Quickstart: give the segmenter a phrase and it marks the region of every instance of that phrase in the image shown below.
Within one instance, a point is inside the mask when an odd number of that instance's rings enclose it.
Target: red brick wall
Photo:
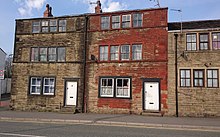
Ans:
[[[89,41],[90,41],[87,54],[89,58],[92,54],[98,59],[99,55],[99,45],[109,45],[138,44],[142,44],[142,61],[112,61],[100,62],[99,59],[97,62],[87,59],[88,64],[87,69],[89,73],[87,77],[88,81],[87,91],[88,111],[92,112],[111,113],[140,113],[142,110],[142,102],[143,83],[142,78],[161,78],[161,103],[162,109],[167,109],[167,52],[168,36],[166,28],[167,26],[167,9],[158,9],[154,10],[148,10],[138,11],[143,13],[143,27],[139,28],[135,28],[111,30],[100,31],[100,15],[90,17],[89,36]],[[132,88],[131,99],[107,98],[99,98],[98,95],[99,80],[100,76],[128,76],[132,78]],[[117,13],[115,15],[126,14],[124,13]]]

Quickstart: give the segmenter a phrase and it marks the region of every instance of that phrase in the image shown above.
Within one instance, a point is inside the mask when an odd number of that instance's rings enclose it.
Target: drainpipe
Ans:
[[[178,117],[178,69],[177,54],[177,45],[178,45],[177,41],[178,37],[178,34],[175,33],[174,35],[175,37],[175,91],[176,105],[176,117]]]
[[[84,50],[83,54],[84,58],[83,65],[83,84],[84,82],[83,87],[83,99],[82,103],[83,101],[82,108],[82,112],[86,113],[87,109],[86,111],[87,105],[87,101],[86,86],[86,56],[87,44],[88,36],[87,38],[88,30],[88,17],[86,14],[85,18],[85,22],[84,33]]]

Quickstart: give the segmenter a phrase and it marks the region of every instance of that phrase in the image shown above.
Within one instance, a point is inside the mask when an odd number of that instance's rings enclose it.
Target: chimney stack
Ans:
[[[46,10],[44,12],[44,17],[53,17],[52,12],[52,7],[49,6],[49,4],[46,5]]]
[[[101,4],[100,0],[97,0],[97,4],[96,2],[97,6],[95,8],[95,13],[102,13]]]

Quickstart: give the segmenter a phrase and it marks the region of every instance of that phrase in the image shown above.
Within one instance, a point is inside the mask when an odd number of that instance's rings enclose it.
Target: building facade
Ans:
[[[16,20],[16,27],[15,38],[12,81],[11,104],[11,108],[16,110],[45,111],[77,111],[81,112],[83,108],[83,98],[84,68],[84,56],[85,20],[85,16],[73,16],[53,17],[51,13],[51,8],[47,4],[47,9],[44,13],[44,18],[24,19]]]
[[[86,76],[87,85],[86,90],[88,91],[86,94],[87,112],[100,113],[136,113],[134,114],[150,113],[154,112],[160,114],[168,111],[167,104],[167,62],[168,64],[167,51],[168,36],[167,29],[167,8],[160,8],[158,9],[135,10],[104,13],[101,12],[97,14],[90,15],[89,18],[88,36],[89,44],[87,51],[87,78]],[[97,7],[96,9],[97,13],[99,11]]]
[[[220,20],[209,20],[205,21],[195,21],[189,22],[177,23],[169,23],[168,56],[168,86],[169,84],[168,93],[168,99],[169,115],[192,116],[201,116],[205,117],[216,116],[220,116],[220,91],[219,84],[220,55]],[[175,54],[177,58],[175,59]]]

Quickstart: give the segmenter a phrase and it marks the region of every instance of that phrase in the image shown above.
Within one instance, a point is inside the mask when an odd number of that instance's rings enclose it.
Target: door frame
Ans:
[[[64,93],[63,106],[73,106],[71,105],[66,105],[66,92],[67,82],[77,82],[77,89],[76,93],[77,91],[76,100],[76,108],[78,105],[78,91],[79,83],[79,79],[65,79],[64,86]]]
[[[159,78],[143,78],[142,81],[143,79],[142,86],[142,110],[146,110],[147,111],[145,108],[145,92],[144,94],[145,90],[144,92],[145,88],[145,82],[158,82],[159,86],[158,88],[160,89],[158,89],[159,93],[158,92],[159,96],[158,100],[159,102],[158,101],[159,105],[159,110],[157,111],[161,111],[161,88],[160,87],[161,83],[160,85],[161,79]]]

